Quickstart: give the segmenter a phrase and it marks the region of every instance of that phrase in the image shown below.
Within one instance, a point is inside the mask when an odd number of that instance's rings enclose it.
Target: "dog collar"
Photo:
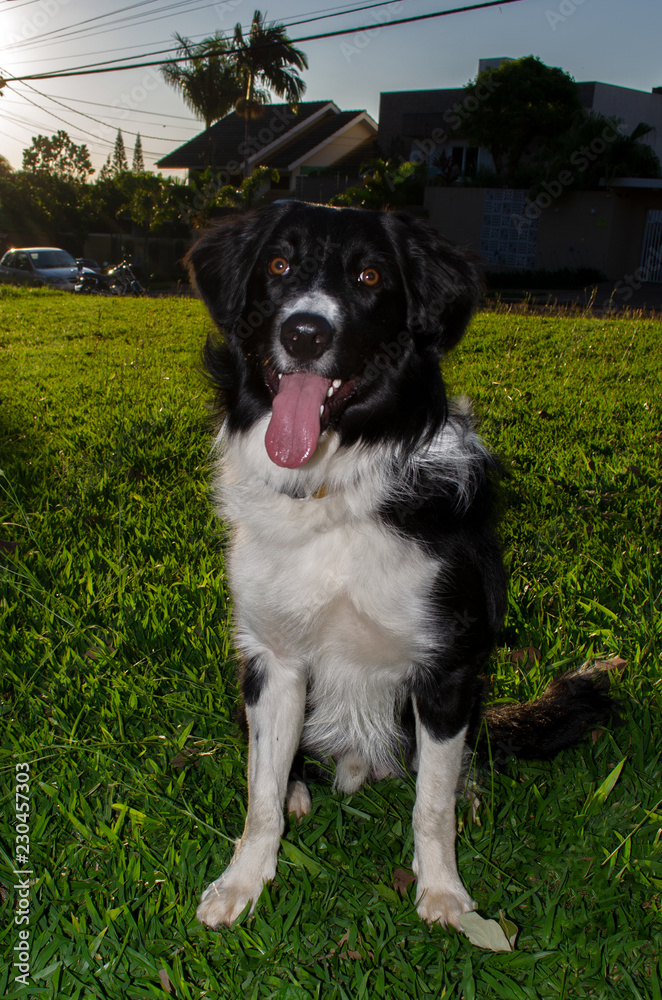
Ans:
[[[284,495],[286,495],[292,499],[305,500],[316,500],[321,499],[327,496],[329,491],[327,486],[324,482],[320,487],[310,494],[301,493],[295,490],[289,490],[285,489],[281,491]]]

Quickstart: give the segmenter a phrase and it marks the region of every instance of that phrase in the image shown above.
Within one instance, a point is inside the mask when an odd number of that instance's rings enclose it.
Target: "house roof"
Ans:
[[[301,102],[294,111],[288,104],[266,105],[259,118],[251,119],[248,124],[249,165],[256,166],[259,162],[283,170],[300,161],[314,150],[330,141],[355,121],[366,120],[376,135],[376,125],[364,111],[341,112],[332,101]],[[215,124],[158,161],[157,166],[161,168],[178,168],[201,169],[209,165],[235,173],[241,172],[245,154],[246,120],[234,111]]]
[[[325,144],[331,139],[337,137],[338,133],[346,130],[348,126],[366,117],[364,111],[350,111],[325,115],[300,134],[293,137],[274,152],[273,165],[280,169],[288,169],[297,164],[314,151]],[[355,143],[347,145],[347,152],[351,151]]]

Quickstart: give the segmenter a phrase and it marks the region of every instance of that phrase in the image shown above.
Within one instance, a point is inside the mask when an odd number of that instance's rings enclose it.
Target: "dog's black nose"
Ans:
[[[280,335],[281,342],[289,354],[299,360],[314,360],[322,356],[332,342],[333,334],[333,327],[323,316],[310,313],[301,312],[290,315],[282,324]]]

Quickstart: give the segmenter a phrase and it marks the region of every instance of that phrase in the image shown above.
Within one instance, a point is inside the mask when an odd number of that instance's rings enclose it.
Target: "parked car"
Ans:
[[[66,250],[50,247],[33,247],[31,248],[13,248],[6,252],[0,261],[0,281],[38,286],[47,285],[64,290],[73,290],[76,280],[79,276],[80,271],[75,259]]]

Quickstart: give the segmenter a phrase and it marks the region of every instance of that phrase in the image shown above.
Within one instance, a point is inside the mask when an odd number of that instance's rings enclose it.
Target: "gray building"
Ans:
[[[432,175],[438,171],[434,161],[445,161],[444,167],[454,169],[455,175],[472,175],[481,169],[493,169],[492,158],[486,150],[472,147],[462,135],[462,123],[470,112],[466,107],[463,87],[450,89],[388,92],[380,94],[378,142],[382,155],[426,160]],[[652,131],[642,140],[651,145],[662,162],[662,87],[656,87],[650,93],[599,82],[577,82],[580,101],[585,109],[608,116],[617,116],[623,120],[625,133],[630,134],[641,121],[653,127]],[[499,66],[506,58],[480,60],[479,71]]]

